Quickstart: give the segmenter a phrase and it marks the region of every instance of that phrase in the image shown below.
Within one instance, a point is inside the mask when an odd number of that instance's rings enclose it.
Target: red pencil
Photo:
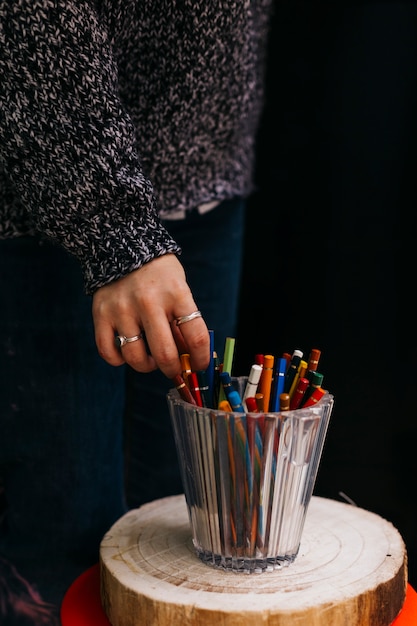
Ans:
[[[303,405],[302,408],[305,408],[313,405],[317,403],[325,394],[326,393],[324,389],[320,387],[317,387]]]
[[[203,403],[202,398],[200,391],[198,379],[197,374],[196,372],[191,372],[188,376],[189,383],[190,387],[190,391],[193,396],[196,403],[198,407],[203,407]]]
[[[245,401],[247,412],[259,412],[258,405],[255,397],[248,396],[245,400]]]
[[[318,366],[319,360],[321,355],[321,351],[319,349],[313,348],[311,351],[309,356],[307,370],[310,371],[316,371]]]
[[[188,387],[181,376],[182,375],[176,375],[172,380],[181,397],[184,401],[194,405],[196,405],[196,402]]]
[[[306,390],[309,385],[309,379],[303,377],[298,380],[297,386],[291,398],[290,403],[290,410],[298,409],[301,403]]]

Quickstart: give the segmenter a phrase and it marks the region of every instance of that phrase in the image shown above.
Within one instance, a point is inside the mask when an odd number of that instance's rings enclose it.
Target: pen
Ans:
[[[246,413],[241,399],[239,393],[235,390],[231,390],[228,394],[227,399],[234,412]]]
[[[179,393],[181,398],[186,402],[191,404],[196,405],[196,402],[189,388],[185,383],[181,375],[176,375],[172,380],[172,381]]]
[[[233,386],[231,378],[229,372],[220,372],[220,379],[227,399],[232,407],[233,411],[241,412],[245,412],[244,409],[242,400],[239,393],[237,391]]]
[[[228,394],[232,389],[233,391],[232,381],[230,375],[230,373],[226,371],[221,371],[219,374],[219,380],[221,385],[221,389],[222,389],[225,396],[225,399],[227,399]],[[220,401],[222,400],[220,397]]]
[[[243,400],[244,404],[247,397],[255,396],[262,371],[262,366],[258,364],[252,364],[247,381],[243,396]]]

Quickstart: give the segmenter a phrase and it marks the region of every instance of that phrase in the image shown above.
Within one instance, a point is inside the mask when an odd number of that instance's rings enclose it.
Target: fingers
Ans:
[[[201,314],[199,317],[194,317],[190,320],[186,322],[181,322],[181,315],[173,323],[173,335],[175,336],[177,345],[180,353],[186,353],[190,354],[190,360],[193,371],[197,371],[204,370],[208,367],[210,359],[210,339],[207,327]],[[180,324],[178,325],[178,319],[180,320]]]
[[[94,294],[92,311],[95,331],[95,338],[98,352],[103,359],[111,365],[118,366],[130,361],[133,357],[135,363],[139,364],[138,371],[149,372],[158,367],[147,349],[142,329],[136,315],[132,313],[130,305],[126,303],[115,288],[109,285],[100,289]]]
[[[158,367],[168,378],[173,378],[182,371],[179,355],[183,352],[189,353],[192,367],[195,371],[206,369],[209,362],[209,337],[206,325],[202,319],[195,330],[189,330],[183,334],[181,331],[176,330],[173,324],[155,323],[149,326],[145,336],[145,331],[139,335],[116,336],[115,344],[123,361],[127,363],[134,369],[140,372],[149,372]]]
[[[146,324],[146,330],[138,332],[138,324],[124,324],[122,328],[129,328],[125,333],[116,334],[112,326],[96,323],[96,342],[100,356],[110,364],[116,366],[126,363],[139,372],[146,373],[159,368],[168,378],[172,378],[181,372],[180,354],[185,352],[189,354],[192,367],[194,371],[204,370],[208,367],[210,356],[210,342],[208,330],[203,318],[201,317],[179,327],[174,319],[170,324],[165,315],[160,315],[151,323]]]
[[[112,324],[103,322],[99,316],[95,317],[95,335],[97,348],[98,352],[103,359],[111,365],[115,366],[119,366],[133,359],[135,363],[140,365],[138,371],[149,372],[157,368],[156,364],[146,347],[146,339],[144,333],[139,329],[137,323],[125,324],[120,323],[120,327],[128,329],[124,332],[119,334]]]
[[[198,310],[186,281],[183,269],[174,255],[167,255],[153,261],[123,278],[97,290],[93,297],[93,316],[97,348],[102,358],[112,365],[116,366],[127,363],[137,371],[146,373],[158,368],[168,377],[172,378],[181,372],[180,353],[189,352],[192,366],[196,371],[208,368],[210,357],[210,340],[208,330],[202,315]]]
[[[177,326],[175,320],[168,320],[165,312],[161,311],[150,319],[143,322],[148,346],[156,365],[169,379],[181,373],[182,368],[179,355],[184,352],[189,353],[191,363],[195,370],[206,369],[209,363],[210,353],[210,340],[208,330],[203,318],[196,319],[189,323],[186,331]],[[138,342],[122,347],[123,357],[135,369],[142,371],[143,364],[139,351],[134,350]]]
[[[127,342],[118,348],[124,360],[124,362],[129,364],[134,369],[139,372],[148,373],[158,368],[158,364],[147,347],[146,336],[143,330],[141,333],[141,339],[134,342]]]

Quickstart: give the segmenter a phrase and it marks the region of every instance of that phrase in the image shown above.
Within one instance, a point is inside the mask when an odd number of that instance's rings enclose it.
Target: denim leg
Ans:
[[[208,213],[201,215],[195,210],[183,221],[168,221],[164,224],[183,248],[181,259],[198,307],[202,312],[209,328],[214,330],[215,348],[222,359],[226,336],[236,337],[242,261],[245,209],[245,202],[240,199],[234,199],[223,203]],[[158,371],[150,374],[141,374],[127,368],[127,391],[125,427],[126,488],[129,507],[136,507],[147,501],[183,492],[166,398],[166,394],[172,386],[171,382]]]
[[[78,263],[60,249],[32,238],[0,241],[0,291],[2,298],[0,309],[0,433],[0,476],[5,488],[6,511],[0,528],[0,552],[41,588],[45,596],[59,598],[75,576],[98,559],[99,542],[109,526],[126,511],[123,492],[122,425],[125,368],[112,368],[99,357],[95,346],[91,310],[91,298],[84,295]]]

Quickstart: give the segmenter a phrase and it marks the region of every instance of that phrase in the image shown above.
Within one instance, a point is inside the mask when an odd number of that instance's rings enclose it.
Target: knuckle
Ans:
[[[137,357],[133,355],[125,359],[126,362],[131,368],[140,373],[149,373],[156,369],[154,365],[145,359]]]
[[[210,343],[209,336],[206,330],[201,330],[203,331],[198,331],[193,334],[187,341],[188,345],[189,345],[190,349],[199,351],[208,348]]]

